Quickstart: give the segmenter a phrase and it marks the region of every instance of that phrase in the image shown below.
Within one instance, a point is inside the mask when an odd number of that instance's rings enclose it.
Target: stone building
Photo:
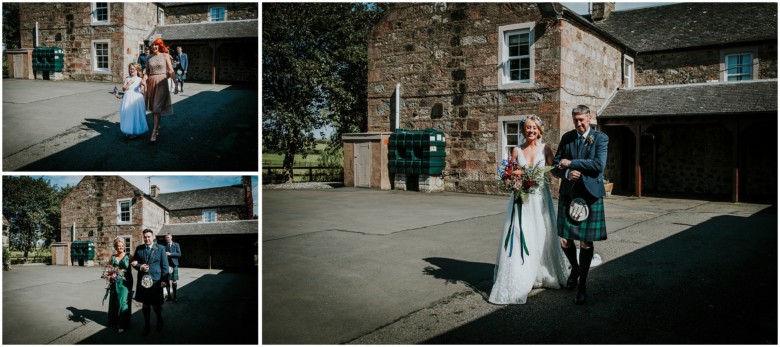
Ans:
[[[197,262],[197,258],[210,260],[212,253],[223,254],[218,244],[229,245],[237,240],[251,244],[257,241],[259,230],[257,221],[252,214],[253,206],[251,177],[243,177],[241,185],[164,194],[160,194],[157,186],[152,186],[152,194],[147,194],[119,176],[85,176],[61,202],[61,242],[91,241],[95,243],[95,261],[104,265],[113,252],[113,240],[117,237],[123,237],[130,252],[143,243],[142,231],[148,228],[155,232],[159,243],[164,243],[164,235],[170,233],[177,236],[176,241],[180,243],[189,258],[184,264],[210,266],[210,261]],[[243,249],[245,263],[240,264],[222,259],[217,264],[236,266],[251,266],[252,249]],[[178,235],[184,237],[194,246],[188,248],[189,244],[178,239]],[[214,240],[218,240],[217,246],[211,247]],[[202,242],[209,247],[201,247]]]
[[[446,133],[446,167],[443,177],[445,191],[496,193],[495,167],[519,143],[518,121],[529,114],[541,117],[545,124],[544,141],[556,149],[561,134],[574,128],[569,113],[578,104],[588,105],[597,115],[594,125],[611,136],[606,177],[615,182],[617,192],[640,195],[644,192],[726,195],[745,189],[761,194],[761,190],[737,185],[745,176],[771,178],[753,167],[753,146],[772,144],[769,151],[776,151],[777,82],[777,4],[686,3],[614,12],[614,3],[593,3],[593,14],[582,17],[558,3],[399,3],[387,12],[369,36],[368,97],[368,130],[373,133],[393,131],[397,111],[398,129],[437,129]],[[643,97],[631,99],[666,106],[662,113],[640,113],[650,105],[627,101],[631,93],[651,93],[660,88],[668,91],[650,98]],[[748,76],[722,72],[741,68],[743,59],[751,61],[755,67]],[[697,110],[730,102],[731,108],[690,117]],[[777,165],[777,154],[767,156],[771,168]],[[776,182],[764,182],[775,198]],[[762,136],[744,136],[757,131]],[[706,145],[716,141],[721,147]],[[741,171],[738,179],[731,173]],[[751,98],[737,97],[750,93]],[[693,153],[696,159],[684,157]]]
[[[159,34],[174,51],[176,46],[181,46],[189,59],[188,79],[214,82],[245,82],[256,83],[258,79],[259,46],[258,35],[258,3],[161,3],[164,7],[164,22],[154,28],[147,39]]]
[[[21,43],[24,48],[33,48],[37,46],[60,47],[64,52],[64,67],[61,78],[74,80],[120,82],[127,73],[127,64],[134,62],[151,37],[161,34],[164,41],[175,50],[176,45],[181,45],[191,61],[187,79],[216,82],[257,82],[258,60],[257,3],[180,3],[121,2],[115,3],[20,3]]]

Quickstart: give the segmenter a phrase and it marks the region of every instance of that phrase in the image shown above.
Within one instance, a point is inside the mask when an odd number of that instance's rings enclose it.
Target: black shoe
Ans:
[[[150,332],[150,329],[148,325],[146,325],[142,333],[142,336],[148,336]]]
[[[574,271],[573,269],[567,281],[566,286],[567,289],[575,288],[577,285],[578,280],[579,276],[579,271]]]
[[[586,290],[584,285],[578,287],[578,291],[574,301],[574,303],[578,305],[582,305],[585,304],[586,300]]]
[[[164,325],[162,321],[158,321],[157,324],[157,331],[160,332],[163,330]]]
[[[167,294],[165,302],[166,301],[171,301],[171,297],[172,296],[168,295]]]
[[[175,296],[173,300],[175,302],[173,303],[178,303],[178,300]]]

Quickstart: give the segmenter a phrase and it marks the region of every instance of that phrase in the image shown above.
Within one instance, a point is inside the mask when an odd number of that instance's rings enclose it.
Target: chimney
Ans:
[[[152,185],[151,188],[151,192],[150,194],[152,198],[157,198],[157,197],[159,193],[159,189],[157,185]]]
[[[595,21],[601,21],[606,20],[615,9],[615,2],[610,2],[606,3],[592,3],[592,19]]]

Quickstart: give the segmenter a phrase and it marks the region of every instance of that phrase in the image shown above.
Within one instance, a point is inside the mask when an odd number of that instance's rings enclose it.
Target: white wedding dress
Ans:
[[[519,207],[520,211],[513,209],[514,197],[510,195],[503,225],[499,251],[494,272],[494,283],[490,294],[489,301],[496,304],[524,304],[532,288],[547,288],[558,289],[565,284],[570,271],[564,254],[561,248],[556,226],[556,215],[557,211],[554,207],[548,181],[543,188],[528,196]],[[537,165],[545,165],[543,144],[534,156]],[[530,166],[521,152],[517,159],[521,166]],[[512,228],[514,232],[508,239],[507,236]],[[528,254],[524,253],[523,242],[527,248]],[[522,238],[520,231],[522,225]]]

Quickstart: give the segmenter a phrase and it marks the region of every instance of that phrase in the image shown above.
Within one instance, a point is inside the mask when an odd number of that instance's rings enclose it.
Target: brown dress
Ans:
[[[168,59],[168,54],[164,53],[159,53],[149,57],[147,61],[147,70],[148,78],[146,84],[146,93],[145,97],[147,109],[153,113],[159,113],[162,115],[169,115],[173,114],[171,102],[171,94],[168,83],[166,59]]]

